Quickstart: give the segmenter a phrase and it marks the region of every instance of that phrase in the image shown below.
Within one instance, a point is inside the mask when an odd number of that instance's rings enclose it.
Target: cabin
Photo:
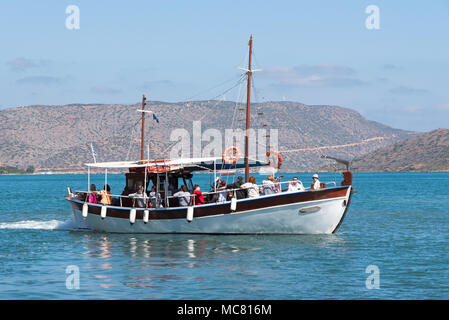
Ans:
[[[144,191],[148,196],[154,185],[156,193],[160,194],[162,207],[175,207],[179,206],[178,198],[172,196],[184,185],[187,187],[188,192],[192,194],[195,185],[193,179],[194,173],[201,172],[210,174],[210,192],[204,192],[206,202],[212,201],[217,190],[214,182],[222,171],[241,169],[246,165],[242,163],[229,164],[223,161],[222,158],[192,158],[190,159],[180,159],[175,161],[169,160],[145,160],[130,162],[119,162],[93,163],[87,164],[88,170],[88,185],[90,188],[90,168],[103,168],[105,171],[105,184],[107,184],[107,175],[108,169],[126,169],[123,192],[119,195],[112,195],[113,203],[122,207],[133,207],[134,203],[128,195],[136,193],[140,185],[144,187]],[[250,160],[249,167],[259,167],[268,165],[264,161]]]

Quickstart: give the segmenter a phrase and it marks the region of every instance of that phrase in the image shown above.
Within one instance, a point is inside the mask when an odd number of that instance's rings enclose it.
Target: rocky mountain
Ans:
[[[437,129],[394,144],[380,149],[353,160],[352,166],[359,169],[359,171],[449,171],[449,129]]]
[[[58,106],[30,106],[0,110],[0,162],[23,168],[33,165],[37,171],[81,169],[86,162],[92,162],[91,143],[95,150],[99,161],[140,160],[140,113],[136,111],[142,107],[138,104],[134,105],[85,105],[78,104]],[[413,136],[417,133],[392,128],[366,119],[354,110],[335,106],[309,106],[295,102],[266,102],[252,105],[251,125],[259,136],[259,142],[264,136],[266,145],[280,150],[284,159],[282,169],[297,171],[316,170],[326,164],[326,160],[319,159],[321,155],[329,155],[348,159],[352,159]],[[225,129],[244,128],[245,111],[243,106],[234,102],[218,101],[202,101],[178,103],[169,103],[150,101],[146,108],[156,113],[159,123],[155,122],[149,114],[146,119],[146,136],[150,145],[150,157],[158,159],[168,158],[173,147],[178,142],[169,140],[175,129],[185,129],[192,135],[193,121],[201,121],[201,130],[203,137],[202,148],[207,144],[206,129],[217,129],[225,136]],[[269,132],[271,128],[277,130],[278,146],[273,146],[276,136],[276,131]],[[190,146],[194,145],[191,138]]]

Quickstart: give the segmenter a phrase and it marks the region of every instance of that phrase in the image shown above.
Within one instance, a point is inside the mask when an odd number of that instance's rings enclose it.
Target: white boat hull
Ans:
[[[116,233],[196,233],[219,234],[329,234],[334,232],[340,225],[349,205],[351,193],[350,186],[344,196],[328,199],[292,203],[225,214],[196,217],[190,222],[186,219],[151,219],[146,223],[141,219],[137,219],[131,224],[129,218],[107,217],[103,219],[97,214],[88,214],[85,219],[82,215],[82,210],[77,206],[72,205],[72,213],[75,224],[81,228],[87,228],[97,231]],[[222,204],[224,206],[230,206],[230,201]],[[244,199],[237,202],[237,208],[242,201],[248,201]],[[187,219],[187,207],[185,210]]]

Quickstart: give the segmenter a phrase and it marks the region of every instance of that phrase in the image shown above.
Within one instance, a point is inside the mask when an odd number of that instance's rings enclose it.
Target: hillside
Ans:
[[[75,105],[53,106],[32,106],[0,110],[0,162],[24,168],[33,165],[38,171],[82,168],[83,163],[92,162],[90,143],[94,146],[98,161],[134,160],[140,158],[140,114],[136,110],[141,108],[137,105]],[[333,106],[309,106],[294,102],[268,102],[252,105],[252,129],[278,129],[279,147],[284,158],[283,170],[315,170],[327,163],[319,158],[323,154],[351,159],[413,136],[415,133],[392,128],[363,118],[360,114],[350,109]],[[147,115],[146,134],[150,143],[151,158],[168,158],[172,146],[177,142],[170,142],[170,135],[174,129],[183,128],[192,133],[192,121],[201,121],[201,129],[203,133],[208,129],[218,129],[224,135],[225,129],[244,128],[245,111],[233,102],[213,101],[204,101],[180,103],[168,103],[149,101],[147,107],[155,113],[161,122],[157,123]]]
[[[380,149],[366,155],[358,158],[353,161],[352,166],[359,169],[359,171],[449,171],[449,129],[438,129],[394,144]]]

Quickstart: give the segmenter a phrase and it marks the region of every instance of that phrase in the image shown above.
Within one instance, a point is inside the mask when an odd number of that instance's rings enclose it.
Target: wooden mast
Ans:
[[[249,45],[249,60],[247,76],[247,100],[246,117],[246,121],[245,144],[245,182],[249,182],[249,140],[250,118],[250,98],[251,80],[251,76],[252,72],[251,68],[252,46],[252,35],[250,36]]]
[[[144,160],[144,134],[145,114],[144,110],[145,110],[146,99],[145,95],[143,95],[142,102],[142,124],[141,141],[141,160]]]

